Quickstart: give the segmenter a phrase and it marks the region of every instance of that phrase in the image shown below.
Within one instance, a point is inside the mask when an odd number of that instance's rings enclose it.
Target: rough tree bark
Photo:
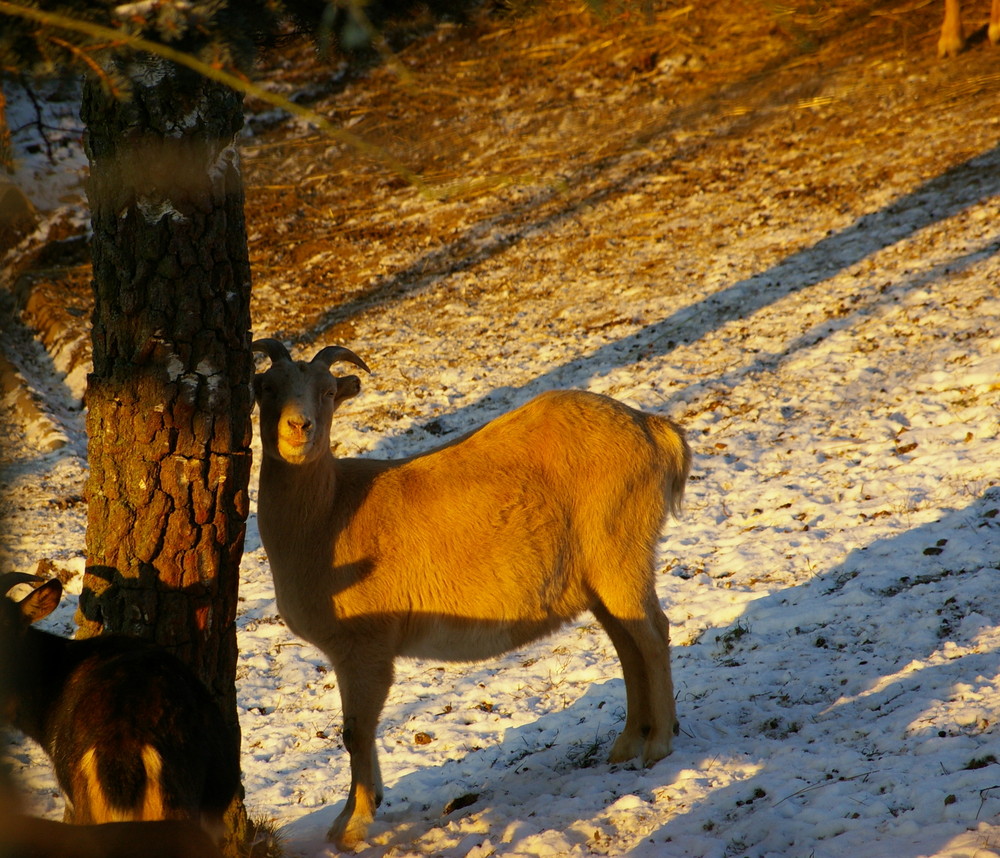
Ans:
[[[93,369],[87,391],[89,450],[87,567],[77,620],[80,637],[115,631],[151,640],[170,649],[193,667],[218,700],[238,746],[240,740],[235,689],[238,570],[243,548],[249,478],[253,364],[250,349],[250,274],[236,136],[243,123],[242,98],[232,90],[154,57],[137,57],[119,69],[131,83],[130,98],[116,100],[96,78],[86,83],[82,111],[91,170],[89,192],[93,229]],[[239,800],[231,813],[233,843],[242,838],[246,817]]]

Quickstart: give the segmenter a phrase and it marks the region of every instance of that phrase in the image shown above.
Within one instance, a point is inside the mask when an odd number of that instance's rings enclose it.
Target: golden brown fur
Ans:
[[[613,762],[639,757],[649,766],[669,753],[675,724],[667,622],[654,591],[654,553],[666,516],[679,508],[691,458],[681,430],[666,418],[642,413],[606,397],[580,391],[548,392],[461,439],[422,456],[395,461],[336,459],[329,450],[329,430],[334,409],[361,388],[357,378],[332,376],[326,349],[311,362],[293,362],[274,340],[254,344],[273,358],[270,369],[256,378],[264,454],[258,508],[260,531],[272,570],[279,610],[292,631],[321,648],[334,666],[345,712],[345,743],[351,756],[352,784],[348,802],[329,834],[340,848],[351,848],[363,838],[381,795],[374,741],[377,721],[393,678],[393,660],[400,656],[469,661],[491,658],[543,636],[590,609],[608,632],[622,661],[628,704],[626,724],[611,752]],[[338,350],[335,357],[364,365],[353,353]]]
[[[73,775],[73,800],[74,821],[82,823],[98,823],[161,820],[173,817],[171,808],[164,801],[162,785],[162,759],[154,747],[145,744],[139,754],[145,778],[141,801],[136,806],[119,806],[108,794],[106,786],[102,781],[96,746],[89,749],[82,755]]]

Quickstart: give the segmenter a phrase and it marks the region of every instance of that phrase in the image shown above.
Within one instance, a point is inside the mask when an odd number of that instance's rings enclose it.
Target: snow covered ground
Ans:
[[[696,302],[675,295],[631,309],[652,322],[621,338],[600,332],[578,346],[586,357],[569,366],[534,363],[545,342],[525,347],[525,326],[509,332],[514,372],[491,367],[484,387],[454,371],[405,392],[440,399],[440,421],[456,432],[485,418],[498,396],[506,407],[551,384],[586,387],[683,420],[698,455],[684,516],[664,535],[659,593],[673,627],[675,676],[682,730],[673,756],[648,771],[606,766],[602,759],[623,716],[623,687],[610,645],[591,621],[494,664],[470,668],[421,663],[403,666],[383,719],[381,749],[389,788],[386,806],[371,836],[373,854],[498,855],[987,855],[1000,853],[1000,768],[996,767],[1000,628],[1000,439],[1000,305],[994,224],[1000,203],[995,194],[939,221],[901,228],[898,239],[888,238],[895,216],[838,233],[780,266],[795,286],[767,291],[765,273]],[[310,852],[336,810],[348,773],[335,739],[337,698],[321,658],[289,637],[277,619],[260,549],[248,553],[243,667],[248,793],[263,810],[286,809],[290,842]],[[383,373],[339,420],[335,439],[343,453],[397,455],[417,447],[405,432],[389,438],[370,429],[366,416],[402,399],[397,382],[412,346],[400,318],[399,339],[377,337],[376,371]],[[906,243],[939,242],[938,256],[907,254]],[[470,807],[442,816],[450,800],[477,794]],[[670,346],[670,331],[690,341]],[[462,391],[446,398],[441,385]]]
[[[720,235],[713,256],[678,262],[677,247],[633,230],[616,237],[614,225],[640,222],[667,206],[675,235],[709,229],[706,211],[722,210],[709,185],[696,195],[668,195],[674,176],[646,170],[625,191],[596,198],[572,217],[521,234],[507,252],[490,254],[357,316],[350,344],[376,372],[336,419],[333,440],[340,455],[401,456],[428,448],[552,387],[583,387],[674,418],[686,426],[696,457],[683,515],[663,533],[658,592],[672,626],[674,675],[681,729],[672,756],[647,770],[604,762],[624,715],[624,687],[610,641],[588,616],[544,642],[482,665],[401,662],[378,738],[387,796],[363,854],[375,856],[633,856],[876,858],[1000,856],[1000,243],[1000,127],[989,117],[972,129],[948,170],[902,169],[841,207],[801,206],[749,175],[724,202],[737,227]],[[289,856],[332,855],[322,838],[346,796],[350,773],[341,742],[337,685],[319,653],[291,636],[277,615],[269,571],[251,515],[243,571],[239,674],[244,777],[249,809],[282,825]],[[32,572],[39,558],[82,574],[85,518],[79,422],[66,418],[67,444],[40,456],[31,447],[51,426],[21,425],[3,477],[6,509],[0,556],[4,567]],[[17,742],[12,750],[39,813],[58,818],[61,802],[39,749]],[[570,274],[553,247],[582,234],[618,240],[610,271],[581,254]],[[804,188],[803,167],[760,149],[757,164],[785,170],[780,188]],[[402,191],[392,205],[402,219],[429,218],[430,204]],[[69,633],[79,574],[49,627]],[[852,149],[838,175],[862,174],[874,151]],[[321,326],[302,324],[303,355],[330,342]],[[277,285],[262,277],[260,305],[278,304]],[[906,98],[883,95],[882,110],[905,110]],[[937,140],[909,134],[905,145],[933,149]],[[270,317],[258,314],[258,333],[267,335]]]

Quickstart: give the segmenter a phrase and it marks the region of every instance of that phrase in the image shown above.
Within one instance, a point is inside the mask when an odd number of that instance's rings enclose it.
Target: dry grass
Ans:
[[[897,104],[910,76],[926,78],[906,94],[915,117],[987,104],[1000,86],[992,51],[980,44],[952,64],[939,64],[934,56],[939,4],[904,2],[735,0],[724,5],[677,1],[603,3],[599,9],[578,0],[552,0],[543,4],[476,14],[468,22],[427,29],[427,20],[402,22],[411,40],[387,62],[352,78],[337,61],[323,62],[305,41],[286,45],[262,65],[261,78],[279,91],[312,93],[312,108],[420,174],[432,190],[425,198],[384,165],[298,123],[255,122],[256,134],[244,147],[250,253],[255,275],[255,314],[273,335],[294,337],[350,331],[351,318],[440,275],[485,264],[507,244],[529,235],[548,264],[572,266],[577,258],[615,254],[612,237],[594,228],[568,248],[554,225],[581,218],[603,199],[651,178],[660,184],[663,203],[635,213],[626,227],[654,239],[663,235],[675,202],[720,186],[731,189],[733,206],[740,202],[741,175],[787,146],[788,130],[823,125],[815,152],[788,153],[786,164],[820,161],[903,129],[885,125],[880,104]],[[809,187],[788,188],[788,207],[817,203],[848,208],[897,165],[875,159],[870,164],[818,177]],[[935,153],[944,168],[963,157],[960,134]],[[669,226],[672,237],[706,243],[698,253],[710,253],[714,235],[694,236],[689,226]],[[48,272],[45,283],[78,291],[87,278]],[[724,209],[716,211],[723,229],[731,223]],[[249,103],[252,115],[265,106]]]

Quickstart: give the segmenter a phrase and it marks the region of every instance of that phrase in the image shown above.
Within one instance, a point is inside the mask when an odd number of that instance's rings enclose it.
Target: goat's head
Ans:
[[[11,572],[0,576],[0,721],[11,721],[18,706],[19,676],[26,670],[31,671],[30,657],[25,651],[24,642],[28,634],[28,627],[34,622],[43,618],[52,612],[58,604],[62,593],[62,585],[58,579],[45,580],[37,576]],[[16,602],[7,595],[15,585],[29,583],[35,589]]]
[[[334,362],[346,361],[370,373],[364,361],[349,349],[331,345],[322,349],[309,361],[295,361],[282,343],[274,339],[261,339],[252,343],[252,349],[269,357],[272,363],[267,370],[256,375],[254,381],[255,398],[260,409],[260,431],[264,455],[280,459],[290,464],[303,464],[313,461],[329,449],[329,433],[332,416],[340,403],[360,393],[360,379],[353,375],[339,377],[332,374],[329,369]]]
[[[21,634],[23,629],[51,613],[59,603],[62,592],[61,582],[57,579],[44,579],[39,576],[13,572],[0,575],[0,635],[5,641]],[[7,595],[17,584],[30,584],[33,590],[17,602]]]

